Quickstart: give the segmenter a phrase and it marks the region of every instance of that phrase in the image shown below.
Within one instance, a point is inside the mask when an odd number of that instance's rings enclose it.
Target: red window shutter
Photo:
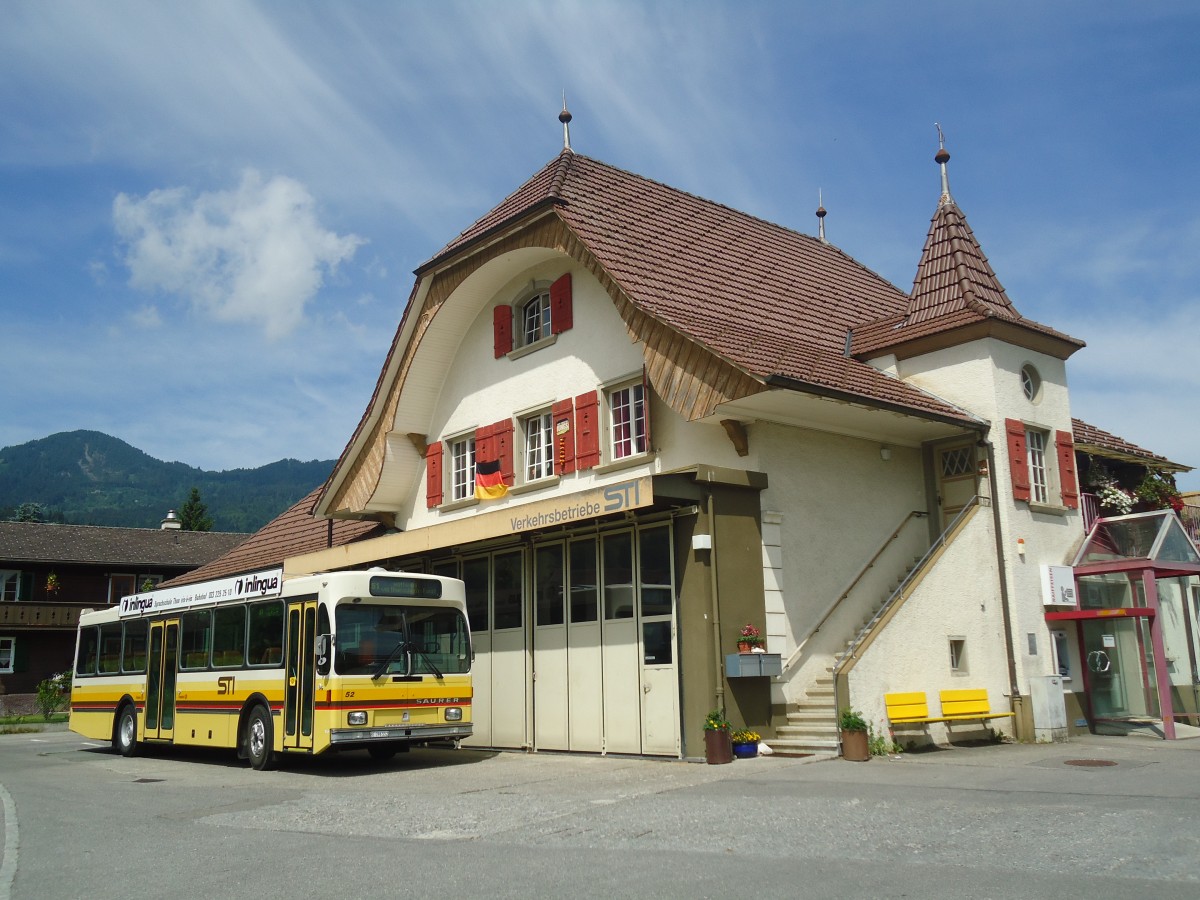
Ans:
[[[554,335],[573,328],[572,290],[571,273],[566,273],[551,284],[550,291],[551,319],[551,331]]]
[[[1010,471],[1014,499],[1028,501],[1031,497],[1031,488],[1027,456],[1027,445],[1024,422],[1013,419],[1006,419],[1006,430]]]
[[[554,442],[554,472],[559,475],[566,475],[575,471],[575,425],[572,400],[568,399],[553,405],[552,411]]]
[[[644,365],[643,370],[643,398],[644,420],[644,429],[646,449],[649,452],[653,452],[654,448],[651,432],[651,390],[646,367]]]
[[[435,442],[428,446],[426,452],[427,480],[426,484],[427,492],[427,507],[431,508],[441,505],[443,498],[443,479],[442,474],[443,452],[443,443]]]
[[[495,358],[500,358],[513,350],[513,312],[511,307],[503,304],[494,308],[493,312],[494,322],[494,352]]]
[[[1056,431],[1056,442],[1060,485],[1063,505],[1072,509],[1079,508],[1079,491],[1078,487],[1073,437],[1071,433],[1062,431]]]
[[[486,461],[492,461],[496,459],[494,441],[494,425],[478,427],[475,433],[475,458],[477,462]]]
[[[598,465],[600,461],[599,420],[599,399],[597,390],[578,395],[575,400],[577,434],[576,441],[576,466],[580,471]]]
[[[492,426],[492,440],[496,455],[501,467],[501,474],[505,484],[512,486],[514,482],[513,423],[512,419],[506,419]]]

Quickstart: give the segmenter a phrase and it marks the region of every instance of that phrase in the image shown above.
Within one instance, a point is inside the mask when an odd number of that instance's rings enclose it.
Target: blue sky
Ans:
[[[0,447],[80,428],[107,431],[159,458],[217,470],[260,465],[281,458],[335,458],[363,413],[419,265],[555,155],[562,145],[557,115],[566,89],[574,150],[810,234],[821,189],[829,240],[907,291],[938,196],[935,120],[945,129],[952,191],[1019,311],[1089,342],[1069,363],[1073,414],[1182,463],[1200,466],[1200,368],[1193,353],[1200,333],[1200,193],[1195,161],[1200,125],[1200,9],[1190,2],[821,3],[446,2],[7,2],[0,48]],[[1200,490],[1195,472],[1180,485]]]

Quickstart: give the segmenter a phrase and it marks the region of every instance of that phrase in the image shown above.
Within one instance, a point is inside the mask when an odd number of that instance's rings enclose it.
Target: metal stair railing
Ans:
[[[870,570],[888,548],[900,535],[911,521],[929,516],[927,511],[915,510],[909,512],[877,549],[870,559],[853,578],[848,585],[826,608],[817,622],[799,641],[783,667],[785,672],[795,664],[807,643],[822,627]]]
[[[836,672],[846,660],[854,656],[865,637],[886,614],[903,594],[910,583],[920,575],[928,562],[938,550],[947,544],[947,537],[954,532],[961,521],[979,502],[979,496],[975,495],[964,506],[907,575],[902,580],[867,623],[862,626],[849,643],[846,650],[837,656],[833,667]]]

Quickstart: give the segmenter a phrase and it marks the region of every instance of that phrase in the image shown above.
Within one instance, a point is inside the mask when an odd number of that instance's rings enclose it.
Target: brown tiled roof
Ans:
[[[337,546],[381,533],[386,529],[380,523],[369,521],[349,521],[317,519],[311,514],[321,488],[317,488],[231,551],[204,566],[163,584],[169,586],[189,584],[281,566],[287,557]]]
[[[814,238],[566,150],[417,271],[422,272],[550,204],[635,305],[750,374],[765,379],[774,375],[870,401],[880,400],[916,411],[972,422],[976,419],[958,408],[845,355],[847,333],[859,324],[905,313],[909,300],[900,290],[840,250]]]
[[[953,200],[944,195],[932,219],[905,314],[876,321],[856,330],[852,351],[859,356],[872,355],[893,346],[991,320],[1001,320],[1079,348],[1083,342],[1020,315],[997,278],[961,210]]]
[[[229,551],[248,538],[245,533],[202,532],[137,528],[89,526],[20,522],[0,522],[0,562],[36,562],[193,568],[208,562]]]
[[[1074,417],[1072,423],[1074,441],[1077,450],[1099,456],[1137,462],[1166,472],[1182,472],[1191,471],[1192,467],[1177,463]]]

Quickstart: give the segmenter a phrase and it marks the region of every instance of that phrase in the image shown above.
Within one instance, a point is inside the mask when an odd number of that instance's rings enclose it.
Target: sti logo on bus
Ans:
[[[280,586],[280,580],[277,574],[267,578],[260,578],[257,574],[246,578],[238,578],[235,584],[235,596],[243,596],[254,593],[265,594],[278,591]]]

